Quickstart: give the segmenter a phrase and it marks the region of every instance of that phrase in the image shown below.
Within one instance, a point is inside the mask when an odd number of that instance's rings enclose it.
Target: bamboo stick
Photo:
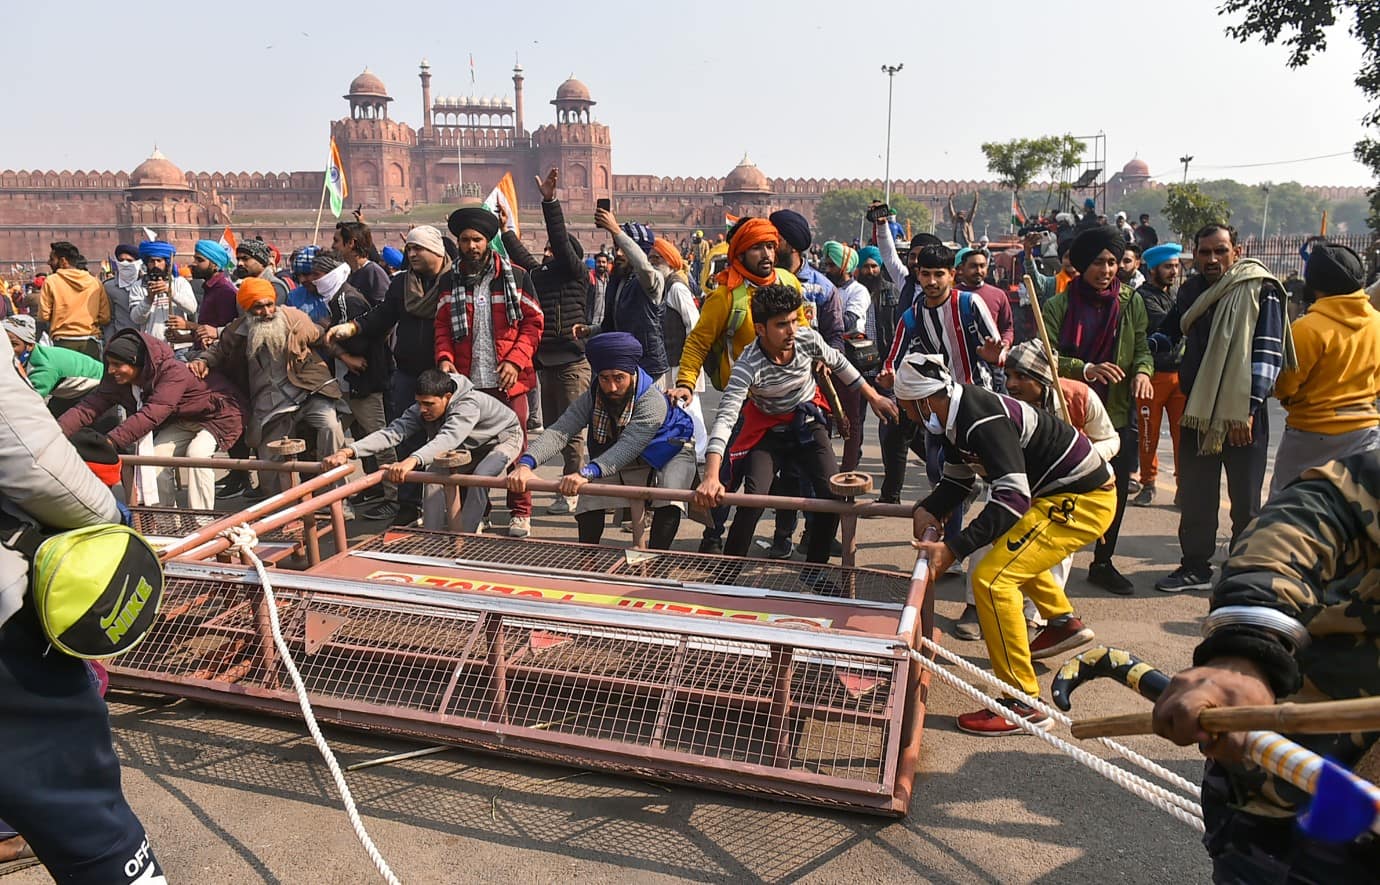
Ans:
[[[1316,703],[1287,703],[1278,705],[1213,708],[1203,711],[1198,720],[1201,727],[1211,733],[1264,730],[1290,734],[1324,734],[1375,731],[1380,730],[1380,698],[1360,698]],[[1088,719],[1075,722],[1071,728],[1072,735],[1081,739],[1153,733],[1152,713],[1133,713]]]

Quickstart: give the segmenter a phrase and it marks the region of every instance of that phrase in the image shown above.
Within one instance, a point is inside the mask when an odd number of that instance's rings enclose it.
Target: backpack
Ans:
[[[737,331],[745,322],[750,309],[750,302],[747,286],[742,286],[732,292],[730,312],[723,336],[712,343],[706,355],[703,365],[713,387],[722,392],[726,387],[732,372],[722,374],[720,370],[727,354],[732,354],[732,343]]]
[[[976,354],[983,341],[982,337],[977,326],[975,313],[972,307],[972,301],[973,293],[956,289],[959,295],[958,302],[961,328],[963,329],[966,342],[972,352]],[[913,304],[902,313],[902,320],[909,336],[914,337],[918,325],[918,320],[915,315]]]

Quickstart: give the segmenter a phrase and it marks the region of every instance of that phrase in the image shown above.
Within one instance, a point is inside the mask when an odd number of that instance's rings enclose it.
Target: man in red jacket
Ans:
[[[435,321],[435,357],[438,370],[468,376],[476,388],[511,407],[525,429],[527,421],[527,393],[537,383],[533,361],[541,339],[544,318],[526,272],[493,251],[490,244],[499,232],[499,219],[480,203],[466,203],[448,217],[448,227],[458,242],[459,258],[452,273],[441,289]],[[531,492],[509,492],[507,501],[510,512],[508,535],[525,538],[530,532]]]

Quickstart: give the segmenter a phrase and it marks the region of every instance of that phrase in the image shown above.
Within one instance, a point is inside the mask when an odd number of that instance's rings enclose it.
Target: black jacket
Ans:
[[[513,264],[528,271],[544,315],[542,337],[534,363],[541,368],[563,366],[584,358],[584,344],[573,337],[573,326],[586,322],[587,293],[589,285],[589,272],[584,264],[582,248],[569,235],[558,200],[541,202],[549,241],[554,254],[550,262],[543,262],[529,252],[515,233],[504,230],[501,240]]]
[[[421,318],[408,313],[403,305],[406,281],[413,272],[408,270],[393,277],[383,302],[377,305],[367,314],[357,320],[361,336],[384,341],[396,325],[396,337],[394,351],[397,369],[414,378],[427,369],[435,368],[435,317]],[[442,274],[450,274],[448,263]]]
[[[346,372],[349,398],[360,398],[376,393],[389,391],[392,366],[392,359],[385,336],[366,336],[360,335],[337,342],[341,350],[352,355],[366,357],[367,366],[363,373]],[[363,294],[347,282],[343,285],[340,293],[328,303],[332,325],[362,319],[373,307]]]
[[[1146,308],[1147,316],[1147,329],[1152,333],[1157,331],[1165,318],[1174,307],[1175,297],[1147,281],[1137,291],[1141,296]],[[1169,346],[1164,338],[1156,338],[1149,342],[1153,357],[1155,372],[1177,372],[1182,358],[1183,345]]]

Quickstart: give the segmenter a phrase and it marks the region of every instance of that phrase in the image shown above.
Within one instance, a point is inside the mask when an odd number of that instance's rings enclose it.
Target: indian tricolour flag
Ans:
[[[1013,191],[1011,197],[1010,222],[1013,227],[1019,227],[1025,224],[1026,218],[1020,207],[1015,191]]]
[[[485,200],[485,205],[496,214],[499,206],[503,206],[507,219],[507,228],[520,236],[520,227],[518,217],[518,203],[515,185],[511,173],[505,173]],[[501,234],[493,240],[493,246],[498,252],[506,257],[506,251],[502,248]]]
[[[344,200],[348,195],[348,188],[336,142],[332,136],[330,143],[330,159],[326,170],[325,183],[330,196],[330,202],[333,215],[338,218],[343,210]]]

